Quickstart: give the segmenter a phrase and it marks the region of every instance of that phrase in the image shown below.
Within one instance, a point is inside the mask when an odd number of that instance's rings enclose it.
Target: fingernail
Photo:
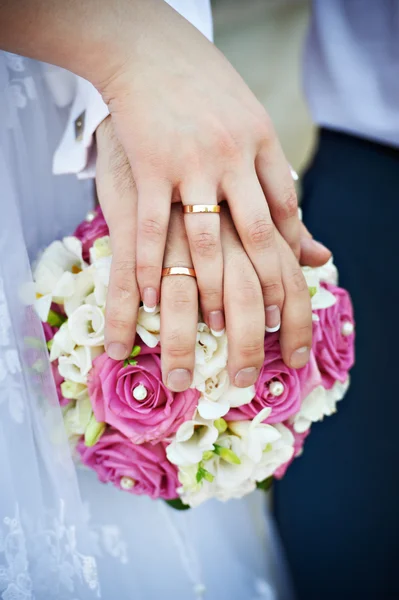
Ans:
[[[148,313],[152,313],[155,311],[157,304],[157,293],[155,289],[150,287],[148,287],[143,290],[143,305],[144,311]]]
[[[107,345],[107,353],[110,358],[114,360],[122,360],[126,358],[128,354],[128,352],[127,347],[123,344],[118,342],[114,342]]]
[[[256,382],[258,375],[258,370],[254,367],[251,367],[242,369],[236,374],[234,382],[237,387],[248,387],[252,385]]]
[[[290,365],[293,368],[297,369],[301,368],[307,364],[310,354],[310,348],[305,346],[300,348],[293,352],[291,356]]]
[[[225,332],[225,324],[223,311],[217,310],[218,311],[213,311],[209,313],[209,324],[212,334],[216,337],[221,337]]]
[[[280,329],[281,323],[280,315],[280,311],[277,305],[274,305],[266,307],[266,332],[272,333],[277,331]]]
[[[168,374],[167,381],[167,387],[171,390],[175,392],[179,392],[187,390],[190,386],[192,377],[190,372],[185,369],[174,369]]]

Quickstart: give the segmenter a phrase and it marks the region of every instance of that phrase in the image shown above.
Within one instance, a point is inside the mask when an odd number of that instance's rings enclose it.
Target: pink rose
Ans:
[[[278,334],[265,334],[265,359],[257,381],[255,397],[249,404],[230,410],[225,420],[238,420],[253,419],[264,407],[270,407],[272,412],[265,422],[270,423],[279,423],[286,420],[300,410],[302,400],[321,382],[320,375],[312,351],[309,363],[301,369],[297,370],[289,368],[282,360]],[[278,395],[272,393],[276,389],[282,393]],[[277,382],[283,385],[278,390]]]
[[[52,362],[51,365],[53,376],[54,381],[56,386],[57,393],[60,405],[65,406],[71,402],[71,400],[69,399],[64,398],[61,391],[61,385],[64,381],[64,379],[60,374],[58,370],[58,360]]]
[[[294,437],[294,453],[291,459],[282,465],[275,471],[274,476],[275,478],[280,479],[284,476],[288,468],[295,459],[302,454],[304,444],[305,440],[310,432],[310,428],[304,432],[300,433],[296,432],[292,425],[288,423],[283,424],[290,430]]]
[[[89,251],[95,241],[100,238],[109,235],[109,230],[100,207],[95,210],[95,218],[90,221],[83,221],[77,228],[74,233],[74,236],[78,238],[82,243],[83,260],[88,261],[89,259]]]
[[[192,418],[196,408],[199,394],[197,390],[190,389],[181,393],[173,393],[162,383],[161,364],[159,355],[155,353],[144,353],[136,358],[137,364],[124,367],[124,362],[114,361],[104,354],[95,359],[92,370],[89,376],[88,388],[96,420],[108,423],[124,434],[135,444],[146,442],[154,443],[163,440],[175,432],[183,422]]]
[[[354,326],[353,309],[350,297],[347,291],[331,284],[321,284],[337,298],[337,302],[330,308],[316,311],[320,320],[317,324],[317,339],[314,345],[317,363],[322,375],[322,385],[329,390],[337,380],[343,383],[347,380],[349,371],[354,363]]]
[[[167,460],[164,444],[160,443],[153,445],[147,444],[135,445],[118,431],[109,428],[94,446],[86,447],[83,441],[79,442],[77,449],[84,464],[96,472],[100,481],[106,483],[110,482],[119,488],[137,495],[147,495],[152,498],[175,499],[178,495],[176,490],[179,484],[177,477],[177,468]]]

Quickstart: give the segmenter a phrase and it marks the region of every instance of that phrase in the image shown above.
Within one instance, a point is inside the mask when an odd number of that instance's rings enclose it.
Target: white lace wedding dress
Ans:
[[[51,172],[52,157],[65,125],[67,109],[56,106],[47,88],[48,71],[46,66],[14,55],[0,53],[0,599],[5,600],[86,600],[97,597],[122,600],[191,599],[224,600],[285,600],[291,596],[278,544],[266,506],[266,497],[261,491],[241,501],[224,503],[209,502],[195,510],[178,512],[159,502],[123,493],[99,483],[92,472],[75,470],[69,454],[40,325],[32,309],[30,262],[39,250],[56,238],[70,233],[91,207],[93,195],[92,182],[80,182],[73,176],[52,177]]]

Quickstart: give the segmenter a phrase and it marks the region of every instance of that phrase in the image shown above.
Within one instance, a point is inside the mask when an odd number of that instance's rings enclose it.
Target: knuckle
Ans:
[[[193,296],[187,288],[185,278],[175,277],[170,277],[166,284],[168,284],[163,290],[163,297],[172,311],[177,313],[182,312],[186,312],[193,306],[194,302]]]
[[[156,218],[152,218],[148,217],[143,220],[140,225],[141,232],[146,238],[156,242],[160,241],[165,238],[166,234],[166,229]]]
[[[274,226],[266,218],[260,217],[250,224],[248,228],[248,241],[255,249],[259,250],[263,250],[269,248],[273,245],[274,241]]]
[[[259,286],[255,281],[246,279],[242,281],[237,287],[236,300],[239,306],[246,307],[249,305],[252,305],[259,301],[261,297],[261,292]]]
[[[118,313],[113,311],[108,311],[106,317],[107,327],[117,331],[121,333],[128,333],[132,327],[132,323],[127,320],[126,317],[120,317]]]
[[[217,289],[208,288],[202,289],[201,287],[200,291],[201,299],[206,302],[210,303],[214,303],[221,302],[221,299],[222,295],[221,290]]]
[[[137,294],[135,294],[136,288],[134,284],[126,280],[122,283],[115,283],[111,290],[111,298],[118,301],[130,299],[134,299]]]
[[[240,345],[240,354],[243,358],[248,359],[250,358],[255,359],[262,360],[264,348],[263,339],[258,336],[257,340],[255,336],[250,337],[252,338],[244,339]]]
[[[242,156],[242,147],[238,139],[238,138],[242,136],[237,136],[228,131],[224,129],[219,129],[216,134],[216,149],[222,156],[230,161],[238,161]]]
[[[298,293],[303,293],[308,290],[305,278],[300,268],[295,266],[291,271],[289,276],[289,280],[290,286],[293,292]]]
[[[134,274],[136,267],[136,263],[135,259],[116,259],[118,260],[113,260],[112,265],[115,274],[124,276],[127,274]]]
[[[298,215],[298,205],[297,196],[294,187],[288,187],[283,194],[281,203],[278,203],[275,210],[277,220],[286,220],[290,218],[294,217]]]
[[[214,255],[217,248],[217,237],[213,233],[204,231],[193,235],[192,239],[192,243],[195,253],[201,256],[206,257],[210,257]]]
[[[262,282],[261,284],[263,295],[266,298],[274,298],[282,296],[283,292],[282,286],[280,282]]]
[[[178,339],[166,344],[165,350],[169,357],[173,359],[184,359],[186,360],[188,356],[193,349],[188,343],[184,343],[181,339]]]

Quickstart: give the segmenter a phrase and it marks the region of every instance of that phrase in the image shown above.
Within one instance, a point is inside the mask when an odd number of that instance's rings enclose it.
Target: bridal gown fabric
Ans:
[[[136,600],[204,598],[208,600],[285,600],[292,597],[281,551],[266,505],[266,495],[258,492],[242,500],[225,503],[209,502],[194,510],[178,512],[163,503],[121,492],[98,482],[94,473],[74,467],[69,452],[40,324],[32,308],[32,282],[29,264],[41,249],[55,239],[71,233],[93,204],[93,183],[79,181],[73,176],[54,177],[51,173],[52,158],[67,118],[68,107],[61,107],[49,89],[49,78],[55,73],[48,66],[7,53],[0,53],[0,548],[0,599],[5,600],[89,600],[93,598]]]

